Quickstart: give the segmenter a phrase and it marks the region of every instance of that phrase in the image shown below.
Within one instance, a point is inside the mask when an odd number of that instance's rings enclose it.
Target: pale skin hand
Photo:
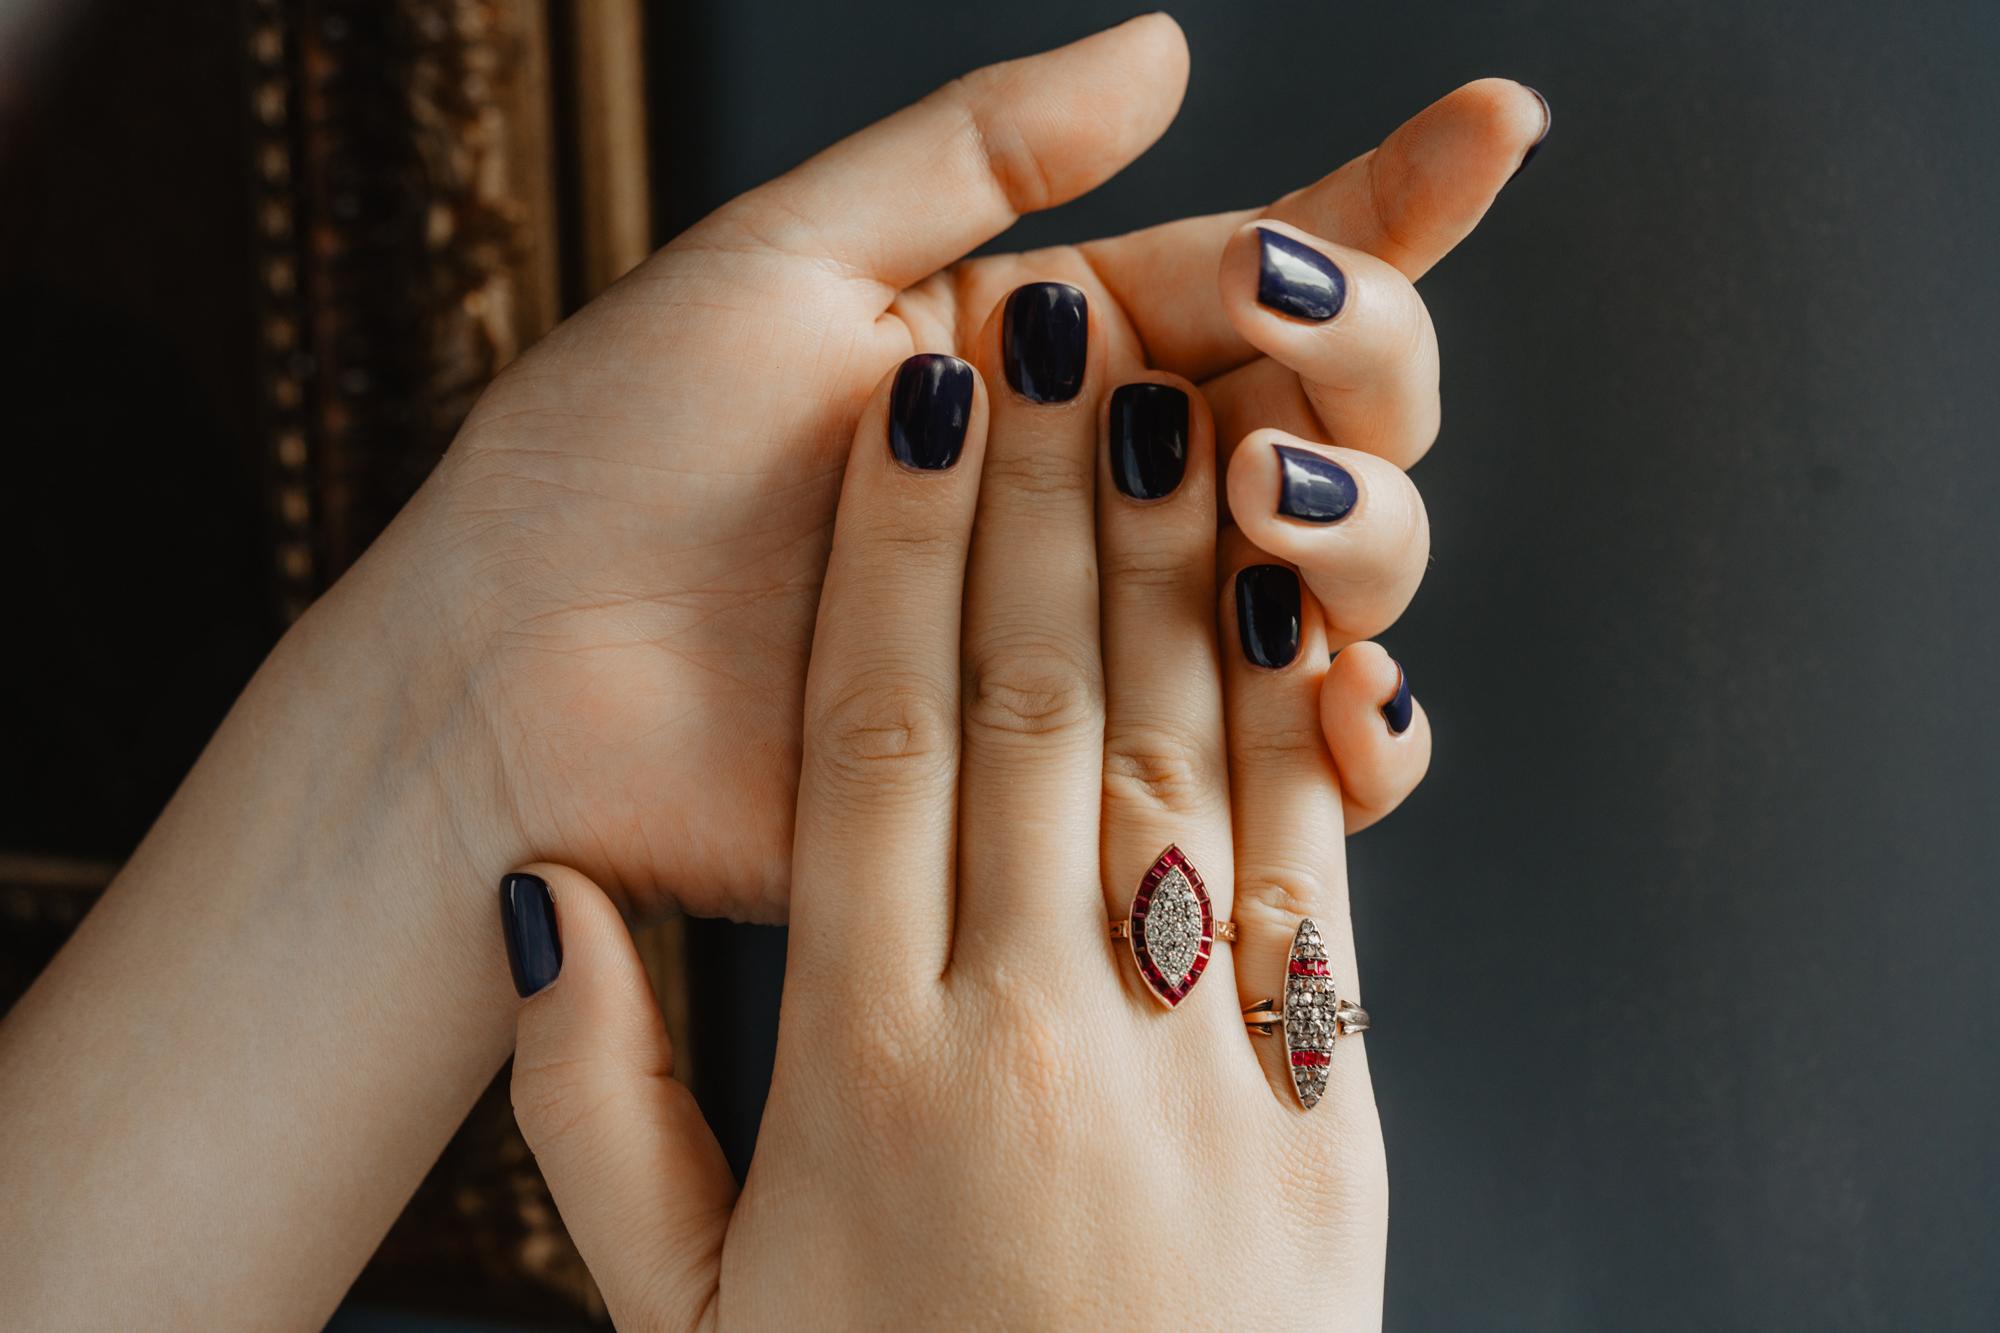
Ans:
[[[643,971],[612,903],[576,871],[544,864],[566,953],[559,974],[522,1007],[512,1087],[518,1120],[621,1328],[1365,1328],[1379,1325],[1387,1201],[1381,1138],[1360,1041],[1337,1041],[1325,1096],[1309,1116],[1297,1106],[1278,1045],[1254,1051],[1238,1009],[1277,990],[1301,914],[1317,921],[1342,995],[1357,996],[1343,864],[1339,778],[1320,733],[1323,703],[1342,737],[1372,731],[1380,744],[1344,756],[1343,774],[1414,741],[1388,726],[1376,701],[1327,691],[1327,625],[1308,600],[1285,642],[1238,632],[1246,564],[1296,588],[1296,576],[1233,535],[1222,542],[1218,608],[1213,433],[1196,400],[1184,479],[1145,505],[1102,485],[1099,400],[1116,365],[1100,335],[1078,400],[1036,404],[1003,385],[992,321],[972,345],[988,391],[972,402],[964,453],[952,470],[919,472],[891,461],[887,381],[863,416],[849,463],[806,689],[791,934],[777,1072],[741,1198],[673,1062]],[[1171,1013],[1155,1003],[1104,926],[1169,839],[1189,854],[1240,933]],[[1174,782],[1139,782],[1120,737],[1151,736],[1150,771]]]
[[[1031,277],[1077,280],[1121,355],[1203,383],[1224,451],[1257,426],[1323,441],[1352,407],[1358,448],[1407,464],[1435,430],[1434,353],[1426,329],[1382,395],[1344,379],[1337,335],[1288,347],[1217,294],[1217,260],[1248,215],[1191,220],[1084,247],[946,266],[1014,218],[1091,188],[1151,143],[1177,106],[1187,57],[1172,22],[1154,15],[1052,54],[979,73],[833,149],[702,223],[522,359],[483,400],[445,463],[387,535],[278,647],[103,903],[0,1029],[0,1180],[38,1227],[0,1251],[0,1281],[34,1326],[208,1325],[223,1307],[251,1325],[313,1325],[330,1310],[507,1049],[507,994],[489,887],[495,868],[549,854],[586,868],[624,903],[769,920],[784,915],[806,657],[846,439],[882,373],[915,347],[955,348],[1002,290]],[[1372,153],[1276,206],[1274,215],[1415,278],[1469,231],[1541,129],[1540,107],[1517,85],[1490,79],[1444,99]],[[1242,531],[1290,558],[1339,609],[1334,644],[1386,626],[1413,585],[1406,563],[1374,576],[1239,505]],[[1326,690],[1329,726],[1342,689],[1379,703],[1393,674],[1374,649],[1343,654]],[[1390,774],[1347,818],[1353,826],[1391,806],[1422,769]],[[1407,754],[1428,753],[1420,711]]]
[[[1246,213],[1197,218],[1089,245],[951,264],[1018,216],[1086,191],[1149,145],[1177,110],[1188,58],[1177,27],[1156,14],[1043,56],[981,71],[712,215],[542,343],[482,399],[448,461],[395,536],[417,560],[455,574],[443,608],[454,642],[481,645],[475,710],[491,738],[481,768],[500,772],[521,846],[564,849],[621,901],[757,920],[783,919],[805,662],[843,457],[856,412],[885,370],[915,350],[964,353],[1001,294],[1023,282],[1054,278],[1085,288],[1119,365],[1147,365],[1203,385],[1227,452],[1259,426],[1346,445],[1400,525],[1377,534],[1373,566],[1345,548],[1344,533],[1301,533],[1259,504],[1235,515],[1247,536],[1302,567],[1331,610],[1335,647],[1381,632],[1408,603],[1428,550],[1421,503],[1399,471],[1424,453],[1438,428],[1436,340],[1409,283],[1472,229],[1545,125],[1541,101],[1512,81],[1483,80],[1438,103],[1377,150],[1267,211],[1337,255],[1352,283],[1348,310],[1327,329],[1307,328],[1256,306]],[[1220,300],[1216,271],[1227,250],[1231,268]]]

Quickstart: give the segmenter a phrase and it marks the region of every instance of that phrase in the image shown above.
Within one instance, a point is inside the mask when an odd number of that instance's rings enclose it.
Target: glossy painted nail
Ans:
[[[1382,706],[1381,712],[1392,734],[1401,735],[1409,728],[1413,719],[1413,701],[1406,674],[1398,661],[1396,690],[1390,701]]]
[[[1034,403],[1052,404],[1070,401],[1080,391],[1085,375],[1088,347],[1088,314],[1085,293],[1065,283],[1035,283],[1017,288],[1008,298],[1003,316],[1002,347],[1006,378],[1015,391]]]
[[[1120,385],[1111,396],[1108,417],[1110,464],[1114,481],[1122,494],[1138,500],[1156,500],[1170,495],[1182,481],[1186,470],[1190,414],[1188,395],[1177,387],[1154,383]]]
[[[893,457],[906,468],[928,471],[948,469],[956,463],[962,451],[974,397],[974,373],[970,365],[956,357],[939,354],[920,354],[906,359],[897,372],[890,401],[889,442]]]
[[[529,873],[513,873],[504,877],[500,886],[501,910],[508,958],[517,992],[523,999],[537,993],[555,980],[561,969],[562,951],[552,896],[545,880]]]
[[[1546,97],[1534,88],[1522,85],[1540,103],[1543,114],[1543,127],[1540,133],[1524,154],[1520,163],[1510,178],[1519,174],[1537,154],[1552,127],[1552,109]]]
[[[1287,235],[1259,227],[1260,255],[1258,301],[1267,307],[1290,316],[1314,322],[1323,322],[1336,316],[1345,304],[1347,283],[1343,272],[1329,257]]]
[[[1236,576],[1235,595],[1238,628],[1243,654],[1253,665],[1273,669],[1289,666],[1299,651],[1301,632],[1301,590],[1296,572],[1284,565],[1265,564],[1245,567]]]
[[[1312,523],[1329,524],[1342,520],[1351,512],[1358,498],[1358,490],[1352,474],[1330,459],[1310,450],[1276,444],[1281,480],[1278,511],[1281,515]]]

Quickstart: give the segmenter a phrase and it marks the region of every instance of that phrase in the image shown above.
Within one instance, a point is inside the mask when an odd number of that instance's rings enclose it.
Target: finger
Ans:
[[[1333,761],[1320,731],[1319,696],[1328,661],[1319,615],[1293,571],[1252,548],[1242,534],[1230,530],[1222,537],[1223,631],[1232,640],[1223,657],[1236,863],[1236,967],[1241,1002],[1246,1005],[1282,993],[1287,956],[1301,919],[1316,920],[1342,996],[1355,998],[1352,934],[1349,926],[1341,797]],[[1294,1103],[1292,1076],[1281,1044],[1258,1043],[1268,1080],[1283,1102]],[[1343,1075],[1337,1053],[1332,1081],[1366,1086],[1365,1066],[1356,1078]],[[1365,1112],[1365,1101],[1355,1100],[1342,1109]]]
[[[1539,94],[1511,80],[1488,78],[1464,86],[1423,110],[1371,151],[1256,214],[1374,255],[1416,281],[1473,230],[1507,182],[1548,131],[1548,106]],[[1180,220],[1085,245],[1082,250],[1113,296],[1131,317],[1151,364],[1200,381],[1244,363],[1256,354],[1208,291],[1226,242],[1254,214],[1240,211]]]
[[[884,307],[898,290],[959,258],[1005,229],[1024,213],[1050,208],[1096,187],[1147,149],[1173,120],[1185,88],[1188,60],[1185,40],[1174,20],[1155,12],[1058,49],[973,71],[922,100],[827,149],[792,171],[724,207],[712,223],[748,232],[757,244],[825,263],[881,286]]]
[[[1125,920],[1132,911],[1135,890],[1170,844],[1185,854],[1206,887],[1214,920],[1228,920],[1232,871],[1220,677],[1214,638],[1215,483],[1212,427],[1200,396],[1187,382],[1157,371],[1116,386],[1106,398],[1097,490],[1097,523],[1106,697],[1100,875],[1109,919]],[[1137,988],[1175,1005],[1186,996],[1208,962],[1191,949],[1163,946],[1158,983],[1146,983],[1128,961],[1121,967]]]
[[[1339,779],[1347,834],[1352,835],[1393,811],[1413,792],[1428,770],[1433,742],[1427,716],[1415,700],[1402,667],[1376,643],[1358,643],[1341,650],[1329,668],[1320,692],[1320,721]]]
[[[1421,496],[1409,477],[1392,463],[1354,450],[1314,444],[1276,430],[1252,431],[1227,464],[1228,508],[1242,534],[1267,554],[1297,565],[1325,613],[1325,632],[1334,650],[1381,632],[1402,615],[1421,581],[1430,555],[1428,520]]]
[[[1103,339],[1082,289],[1060,283],[1034,283],[1011,293],[980,334],[978,361],[995,388],[991,431],[965,588],[960,829],[961,887],[954,961],[976,949],[1003,950],[1017,943],[1042,951],[1052,939],[1092,939],[1103,929],[1095,896],[1074,893],[1097,874],[1096,827],[1077,812],[1098,810],[1103,734],[1103,695],[1093,508],[1097,402],[1103,380]]]
[[[1310,441],[1325,441],[1325,430],[1298,374],[1290,367],[1265,355],[1202,384],[1215,418],[1220,466],[1226,470],[1243,439],[1256,429],[1267,427]],[[1223,509],[1225,518],[1234,518],[1225,493]]]
[[[792,904],[792,967],[844,970],[858,948],[934,980],[948,956],[959,743],[959,625],[966,563],[987,433],[988,399],[973,367],[955,357],[925,354],[908,359],[880,384],[861,416],[845,476],[807,677],[795,862],[812,870],[799,876]],[[935,894],[911,896],[911,886],[943,886]]]
[[[1249,342],[1298,375],[1325,439],[1384,458],[1407,469],[1433,444],[1439,428],[1439,353],[1431,318],[1415,290],[1396,269],[1366,253],[1325,242],[1282,224],[1258,223],[1240,229],[1225,250],[1220,273],[1221,305]]]
[[[672,1078],[672,1049],[650,984],[619,912],[595,885],[573,869],[539,863],[507,876],[502,883],[503,919],[518,986],[529,996],[519,1010],[511,1089],[514,1112],[570,1233],[620,1327],[694,1327],[717,1294],[720,1256],[737,1185],[688,1087]]]
[[[1548,102],[1534,90],[1509,78],[1483,78],[1462,86],[1406,121],[1374,150],[1347,163],[1331,175],[1275,203],[1264,215],[1380,258],[1416,282],[1471,232],[1551,128]]]

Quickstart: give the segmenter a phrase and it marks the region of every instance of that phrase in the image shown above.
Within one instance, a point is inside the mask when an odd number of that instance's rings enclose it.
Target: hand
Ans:
[[[1309,299],[1258,305],[1242,256],[1261,247],[1247,213],[1186,220],[1106,242],[942,267],[1005,227],[1019,211],[1056,204],[1106,179],[1162,131],[1179,99],[1186,56],[1172,22],[1154,15],[1048,55],[976,73],[717,212],[523,357],[481,401],[445,462],[384,537],[276,648],[133,858],[0,1030],[0,1176],[41,1223],[0,1258],[0,1274],[29,1322],[193,1322],[223,1299],[248,1322],[323,1321],[500,1060],[510,1032],[482,869],[547,854],[572,858],[626,904],[775,920],[786,913],[806,662],[838,487],[838,457],[872,385],[912,349],[968,351],[999,294],[1028,280],[1066,280],[1088,296],[1101,374],[1202,385],[1225,455],[1255,428],[1279,428],[1347,470],[1357,502],[1336,524],[1277,513],[1280,457],[1267,443],[1235,449],[1225,484],[1240,534],[1297,563],[1327,606],[1302,612],[1334,646],[1387,624],[1422,568],[1422,509],[1399,472],[1435,429],[1434,353],[1420,307],[1403,287],[1470,230],[1546,122],[1540,104],[1516,84],[1485,80],[1449,96],[1357,161],[1269,209],[1274,226],[1335,261],[1349,279],[1341,313],[1316,321]],[[1407,694],[1379,648],[1342,651],[1322,700],[1351,828],[1395,802],[1420,770],[1428,735],[1419,709],[1380,769],[1358,768],[1344,743],[1384,744],[1374,705]],[[1104,784],[1171,807],[1212,790],[1219,723],[1203,714],[1177,737],[1110,715]],[[996,659],[973,696],[1032,729],[1100,669],[1074,638],[1026,678]],[[1286,901],[1281,873],[1237,866],[1247,901]],[[1071,534],[1031,553],[1054,572],[1088,546]],[[1131,845],[1117,840],[1108,882],[1129,884]],[[104,1238],[143,1233],[151,1245],[104,1248]],[[1250,742],[1300,745],[1283,727]]]
[[[876,388],[848,464],[805,693],[791,941],[776,1070],[755,1159],[740,1197],[692,1098],[676,1081],[658,1011],[617,909],[575,870],[543,864],[510,878],[510,949],[524,993],[513,1081],[516,1115],[621,1327],[790,1327],[1371,1326],[1379,1321],[1387,1194],[1379,1128],[1360,1042],[1328,1039],[1330,1066],[1302,1065],[1303,1096],[1281,1043],[1251,1044],[1239,1007],[1282,991],[1302,917],[1315,919],[1341,996],[1356,997],[1337,772],[1320,727],[1347,741],[1338,769],[1393,788],[1416,739],[1375,693],[1329,686],[1327,623],[1293,572],[1231,533],[1222,540],[1218,646],[1215,434],[1201,401],[1156,372],[1112,387],[1121,370],[1075,288],[1040,282],[1018,289],[967,343],[979,373],[951,357],[918,356]],[[1158,1003],[1105,925],[1129,912],[1134,887],[1171,842],[1204,876],[1216,919],[1234,918],[1240,933],[1183,994],[1185,962],[1165,967],[1176,1008]],[[1158,484],[1142,502],[1108,476],[1121,457]],[[1121,761],[1121,737],[1151,737],[1144,766]]]
[[[1379,632],[1407,603],[1428,552],[1422,506],[1401,473],[1436,431],[1436,352],[1427,317],[1408,284],[1471,229],[1543,126],[1541,104],[1513,82],[1485,80],[1438,103],[1368,155],[1267,210],[1274,232],[1316,248],[1346,271],[1346,310],[1320,322],[1256,301],[1258,239],[1246,213],[1196,218],[1089,245],[951,264],[1021,215],[1089,190],[1146,148],[1174,116],[1185,80],[1187,53],[1172,21],[1154,14],[1048,54],[976,72],[716,212],[530,351],[483,397],[440,470],[368,561],[419,585],[417,614],[369,617],[444,628],[432,657],[477,686],[457,715],[473,747],[451,764],[460,809],[489,794],[487,824],[463,840],[498,856],[561,853],[641,911],[665,897],[697,913],[770,921],[784,918],[804,672],[845,442],[871,385],[911,351],[963,352],[999,294],[1032,277],[1058,278],[1085,290],[1113,367],[1204,380],[1228,451],[1253,427],[1280,426],[1345,469],[1361,504],[1337,527],[1277,514],[1277,457],[1263,437],[1235,457],[1227,493],[1251,541],[1300,565],[1327,605],[1333,646]],[[1355,828],[1383,810],[1381,795],[1352,788],[1348,818]]]

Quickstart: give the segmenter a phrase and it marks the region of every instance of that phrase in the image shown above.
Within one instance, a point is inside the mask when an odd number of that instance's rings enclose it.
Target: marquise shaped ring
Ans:
[[[1330,974],[1328,957],[1314,920],[1301,919],[1289,952],[1283,1003],[1266,998],[1243,1009],[1244,1022],[1255,1035],[1270,1036],[1282,1030],[1291,1082],[1302,1108],[1310,1112],[1326,1090],[1335,1040],[1367,1030],[1371,1023],[1365,1009],[1340,997]]]
[[[1237,936],[1234,922],[1215,920],[1211,901],[1199,872],[1179,847],[1170,844],[1146,872],[1134,897],[1129,919],[1109,923],[1112,938],[1129,940],[1136,965],[1153,995],[1171,1009],[1189,994],[1209,963],[1215,941],[1233,941]]]

